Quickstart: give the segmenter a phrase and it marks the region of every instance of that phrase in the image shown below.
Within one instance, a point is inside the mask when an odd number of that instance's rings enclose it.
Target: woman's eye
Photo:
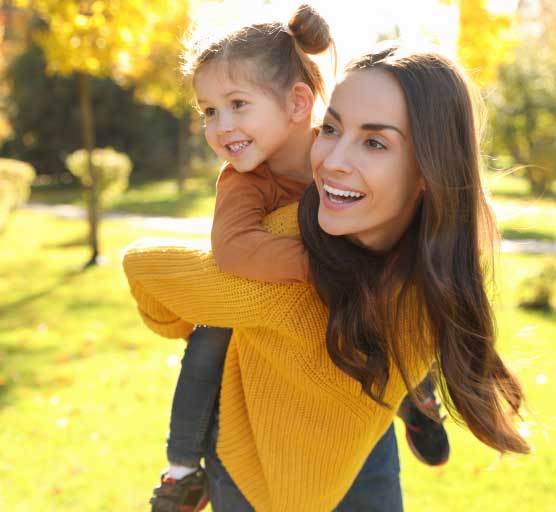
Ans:
[[[232,103],[232,105],[234,109],[238,109],[246,105],[247,104],[245,101],[241,100],[233,100]]]
[[[216,109],[214,108],[209,107],[204,110],[203,114],[206,119],[213,117],[216,113]]]
[[[327,124],[323,124],[321,127],[321,133],[323,133],[325,135],[331,135],[335,134],[335,128],[331,125]]]
[[[367,139],[365,142],[366,145],[374,149],[379,149],[381,150],[386,149],[386,146],[377,140],[375,139]]]

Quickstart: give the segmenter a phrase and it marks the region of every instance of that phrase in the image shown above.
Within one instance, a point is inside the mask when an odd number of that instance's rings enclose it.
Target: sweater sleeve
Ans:
[[[219,327],[251,327],[260,326],[272,328],[281,328],[284,314],[295,304],[297,298],[304,296],[310,288],[306,285],[267,283],[245,279],[223,272],[218,268],[210,251],[189,248],[186,241],[172,240],[141,239],[123,250],[123,267],[141,316],[148,327],[159,335],[171,338],[188,337],[194,324],[203,324]],[[291,224],[291,211],[288,222],[278,222],[277,229],[284,229]]]
[[[221,270],[246,278],[269,282],[292,283],[307,283],[309,274],[308,253],[299,239],[271,234],[263,228],[263,219],[267,212],[273,209],[271,191],[265,188],[264,180],[240,173],[229,167],[222,171],[217,183],[216,203],[211,238],[212,248],[216,262]]]

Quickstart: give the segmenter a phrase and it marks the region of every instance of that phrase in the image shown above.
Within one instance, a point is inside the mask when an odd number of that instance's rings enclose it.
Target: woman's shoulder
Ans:
[[[275,210],[266,216],[263,220],[263,227],[268,231],[276,235],[294,237],[299,237],[300,233],[297,214],[298,210],[298,202],[295,202]]]

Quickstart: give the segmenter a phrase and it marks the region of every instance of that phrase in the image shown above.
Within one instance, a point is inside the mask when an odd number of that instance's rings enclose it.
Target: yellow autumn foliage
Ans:
[[[45,53],[48,73],[63,75],[78,73],[99,77],[110,77],[121,85],[133,85],[143,100],[178,113],[183,112],[187,105],[179,73],[180,40],[189,23],[187,0],[80,0],[15,0],[16,5],[33,9],[47,23],[47,28],[38,32],[35,37]]]
[[[506,14],[497,14],[490,12],[487,8],[487,0],[459,0],[460,18],[458,44],[458,57],[478,85],[483,86],[495,82],[499,65],[511,60],[517,40],[515,33],[511,31],[514,20],[512,15]]]

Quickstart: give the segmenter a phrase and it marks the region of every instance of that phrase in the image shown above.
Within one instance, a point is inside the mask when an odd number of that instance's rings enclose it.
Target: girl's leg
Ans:
[[[227,329],[208,327],[197,327],[191,335],[182,360],[182,365],[175,391],[173,400],[170,425],[170,430],[167,442],[167,456],[169,461],[174,464],[192,467],[199,467],[199,461],[203,453],[203,444],[207,434],[211,417],[219,391],[225,357],[232,331]]]
[[[399,475],[400,469],[396,438],[393,423],[374,448],[348,492],[334,512],[357,512],[361,511],[370,512],[403,512],[403,502]]]
[[[242,494],[237,486],[223,466],[219,458],[216,453],[216,443],[218,436],[218,404],[216,408],[213,422],[207,440],[205,454],[205,467],[209,482],[209,497],[213,512],[255,512],[253,508]]]

